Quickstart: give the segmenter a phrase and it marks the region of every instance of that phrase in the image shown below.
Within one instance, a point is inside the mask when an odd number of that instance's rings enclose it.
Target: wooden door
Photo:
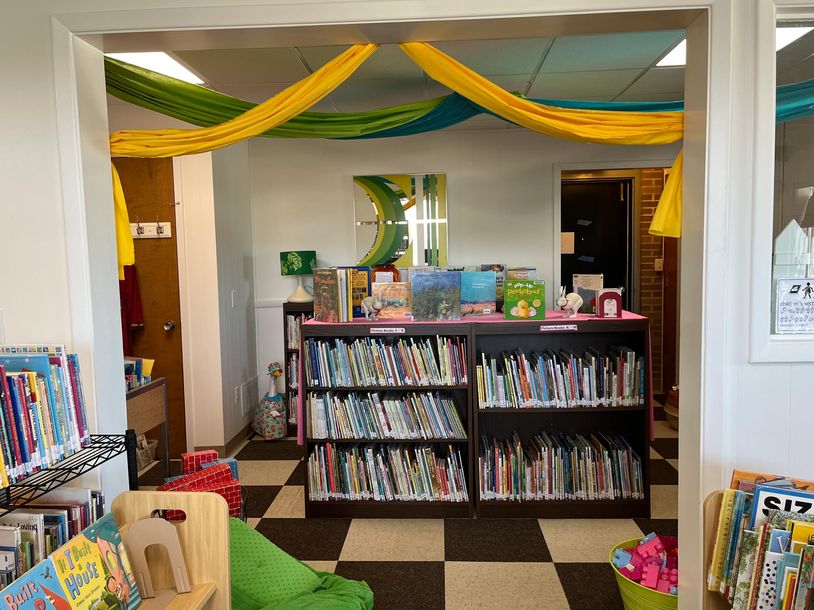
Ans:
[[[680,240],[672,238],[664,238],[664,251],[663,274],[664,278],[663,301],[662,378],[662,387],[664,394],[668,393],[671,387],[676,384],[678,379],[679,338],[679,282]]]
[[[171,238],[135,240],[135,265],[138,277],[145,328],[133,332],[133,353],[127,355],[154,358],[153,378],[163,377],[167,379],[168,403],[168,427],[170,457],[176,457],[186,450],[186,435],[179,288],[172,159],[141,159],[115,158],[114,164],[120,176],[131,223],[138,222],[145,225],[158,221],[171,223]],[[157,431],[153,436],[161,442]]]

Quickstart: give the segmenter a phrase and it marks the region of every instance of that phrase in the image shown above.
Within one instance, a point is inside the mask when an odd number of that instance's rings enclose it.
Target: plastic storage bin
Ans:
[[[612,560],[615,550],[621,548],[630,548],[636,546],[641,539],[641,537],[620,542],[610,550],[609,561],[614,572],[622,599],[625,610],[677,610],[678,597],[647,588],[623,576],[613,564]]]

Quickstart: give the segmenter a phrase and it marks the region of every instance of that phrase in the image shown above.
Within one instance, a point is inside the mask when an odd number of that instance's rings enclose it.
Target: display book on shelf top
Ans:
[[[468,495],[468,502],[395,500],[389,501],[312,498],[310,470],[306,482],[306,516],[393,517],[487,516],[504,517],[648,517],[650,512],[648,441],[652,434],[652,389],[650,379],[649,320],[627,311],[618,319],[602,319],[582,314],[574,318],[564,318],[561,312],[548,312],[546,320],[528,321],[505,320],[501,315],[473,316],[460,320],[441,322],[414,322],[409,319],[365,320],[336,324],[308,321],[302,327],[303,359],[308,358],[308,340],[342,339],[344,343],[358,339],[378,339],[377,343],[390,345],[399,340],[418,341],[425,338],[435,342],[437,337],[457,338],[466,343],[465,358],[466,380],[457,384],[420,382],[401,385],[348,383],[330,388],[309,378],[307,363],[303,362],[302,412],[304,417],[306,460],[328,443],[337,447],[376,444],[380,446],[428,444],[444,455],[447,447],[456,447],[460,450]],[[638,459],[638,495],[634,497],[567,499],[482,499],[480,491],[481,458],[483,435],[507,440],[515,431],[524,450],[535,436],[556,431],[592,442],[591,434],[599,432],[622,436]],[[637,404],[582,406],[527,408],[480,408],[476,371],[481,353],[561,351],[611,350],[621,346],[629,348],[642,358],[641,397]],[[368,438],[327,440],[309,435],[308,400],[311,395],[328,391],[336,396],[382,394],[398,395],[428,392],[450,395],[455,403],[466,433],[466,439],[431,438],[427,439]],[[619,475],[620,467],[608,470],[610,476]]]

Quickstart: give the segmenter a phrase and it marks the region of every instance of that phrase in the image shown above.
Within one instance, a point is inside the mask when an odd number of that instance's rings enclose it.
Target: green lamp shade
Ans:
[[[281,274],[284,276],[290,276],[311,275],[316,267],[316,251],[285,251],[280,253],[280,260]]]

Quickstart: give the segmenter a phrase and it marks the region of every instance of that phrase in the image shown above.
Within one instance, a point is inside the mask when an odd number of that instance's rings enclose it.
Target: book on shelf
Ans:
[[[496,275],[494,271],[462,271],[461,276],[461,309],[462,315],[484,315],[496,313]]]
[[[288,384],[290,390],[298,390],[299,366],[299,354],[291,353],[287,359],[286,373]]]
[[[537,280],[537,271],[536,267],[508,267],[506,270],[506,280]]]
[[[503,309],[504,297],[504,286],[506,279],[506,264],[483,264],[479,267],[481,271],[494,271],[496,280],[495,289],[495,297],[496,311],[501,312]]]
[[[361,305],[363,299],[371,295],[372,272],[370,266],[354,266],[352,267],[340,267],[339,270],[344,270],[347,275],[350,288],[350,296],[351,318],[356,317],[365,317]]]
[[[302,322],[312,318],[312,314],[303,312],[303,313],[294,314],[290,313],[286,315],[286,329],[287,343],[286,347],[289,349],[299,349]]]
[[[545,320],[545,281],[529,279],[527,280],[507,280],[504,289],[504,315],[506,319]]]
[[[382,307],[378,314],[378,319],[399,319],[411,316],[410,307],[410,285],[406,282],[374,282],[372,285],[372,296],[381,303]]]
[[[621,347],[603,352],[592,348],[581,354],[567,351],[544,350],[527,354],[521,350],[496,354],[479,353],[476,369],[478,408],[534,408],[627,407],[644,405],[646,401],[645,358],[628,348]]]
[[[303,355],[306,381],[310,386],[335,388],[359,386],[417,386],[440,385],[452,386],[467,384],[466,339],[461,337],[434,336],[436,337],[407,338],[394,340],[363,338],[351,340],[341,338],[327,339],[308,339],[304,342]]]
[[[717,593],[734,609],[742,610],[759,607],[808,610],[814,606],[814,513],[809,509],[814,503],[814,490],[794,487],[809,484],[799,479],[744,471],[734,471],[731,487],[723,492],[707,573],[707,589]],[[768,485],[754,484],[761,480],[768,481]]]
[[[344,321],[341,317],[340,308],[340,290],[339,277],[336,270],[331,268],[319,268],[314,270],[313,276],[314,294],[314,319],[321,322],[336,323]]]
[[[596,433],[588,435],[540,432],[524,444],[516,432],[510,439],[501,440],[485,436],[481,440],[478,460],[480,495],[481,500],[514,501],[643,499],[645,495],[641,459],[622,435]]]
[[[141,604],[141,597],[118,528],[112,514],[107,514],[58,549],[48,558],[38,563],[0,592],[0,598],[8,610],[109,610],[118,609],[133,610]]]
[[[415,273],[411,272],[411,307],[413,320],[426,322],[456,320],[461,319],[461,273],[454,271],[443,271]]]
[[[583,299],[583,303],[580,309],[581,313],[596,313],[596,303],[598,294],[603,288],[604,277],[603,274],[573,274],[572,279],[573,292],[578,294]]]
[[[378,445],[372,444],[339,445],[328,442],[314,445],[307,462],[310,501],[349,500],[361,501],[448,502],[468,502],[464,459],[459,449],[449,444],[445,449],[445,455],[440,455],[439,447],[432,445]]]
[[[308,437],[315,439],[357,439],[361,440],[394,439],[416,440],[421,439],[466,439],[466,432],[453,398],[430,392],[394,393],[359,393],[353,392],[343,395],[329,392],[325,393],[309,393],[307,400],[308,418]]]

